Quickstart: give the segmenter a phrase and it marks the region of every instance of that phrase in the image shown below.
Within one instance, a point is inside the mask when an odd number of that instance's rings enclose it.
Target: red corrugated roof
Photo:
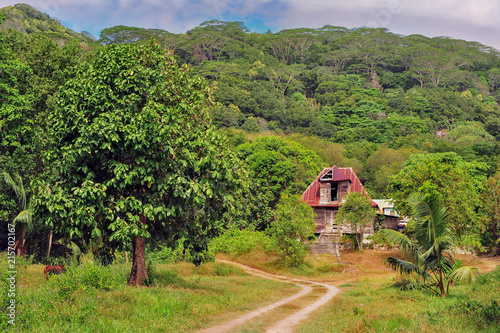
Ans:
[[[363,193],[366,196],[371,200],[372,206],[378,206],[370,197],[359,179],[351,168],[340,168],[336,166],[331,167],[333,168],[324,168],[316,178],[305,191],[302,196],[302,201],[313,207],[339,207],[340,203],[324,204],[319,204],[320,198],[320,179],[331,170],[332,172],[332,181],[340,181],[349,180],[351,184],[351,191]],[[325,181],[330,181],[328,180],[322,180]]]

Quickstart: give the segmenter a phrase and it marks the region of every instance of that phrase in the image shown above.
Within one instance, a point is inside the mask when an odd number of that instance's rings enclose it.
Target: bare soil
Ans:
[[[302,297],[312,292],[313,288],[308,285],[318,285],[324,287],[325,292],[320,299],[300,309],[296,312],[282,319],[275,323],[270,327],[266,329],[266,332],[275,333],[279,333],[292,332],[294,327],[301,321],[305,319],[314,311],[321,306],[325,304],[339,292],[339,289],[331,285],[319,283],[311,281],[296,279],[290,279],[285,276],[275,275],[238,263],[222,260],[218,260],[220,261],[233,264],[238,266],[249,273],[261,277],[296,284],[302,288],[300,292],[290,297],[262,308],[253,311],[223,324],[199,331],[197,333],[219,333],[228,332],[240,325],[256,317],[266,313],[276,308],[284,305],[294,300]]]

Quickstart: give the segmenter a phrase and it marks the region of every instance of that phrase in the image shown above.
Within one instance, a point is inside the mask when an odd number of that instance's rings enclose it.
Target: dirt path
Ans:
[[[333,286],[304,280],[295,279],[291,279],[287,277],[272,274],[252,268],[248,266],[233,262],[222,260],[218,261],[232,264],[238,266],[250,274],[269,279],[296,284],[302,288],[300,292],[283,300],[253,311],[223,324],[199,331],[197,333],[219,333],[228,332],[240,325],[254,318],[270,311],[291,301],[299,298],[311,292],[312,287],[299,283],[315,284],[323,287],[327,289],[327,293],[318,300],[311,304],[275,323],[266,329],[266,332],[275,333],[281,333],[292,332],[294,327],[301,321],[305,319],[314,311],[321,306],[325,304],[338,293],[339,289]]]

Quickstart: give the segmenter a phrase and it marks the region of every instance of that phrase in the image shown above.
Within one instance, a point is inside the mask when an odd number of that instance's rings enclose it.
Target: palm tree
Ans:
[[[17,237],[16,243],[15,247],[16,247],[18,256],[26,256],[27,251],[26,240],[27,233],[33,228],[32,212],[31,205],[27,204],[26,195],[22,179],[18,174],[14,175],[14,180],[8,173],[4,172],[3,175],[5,182],[14,190],[19,207],[20,213],[14,218],[13,223],[17,226],[21,224],[21,230]]]
[[[393,243],[400,245],[405,260],[389,257],[386,261],[390,267],[402,274],[413,277],[408,283],[407,288],[427,289],[439,296],[445,297],[452,281],[459,281],[474,282],[477,268],[462,266],[460,261],[454,261],[451,250],[455,245],[454,234],[448,223],[449,217],[448,213],[437,194],[431,194],[423,196],[412,196],[409,200],[414,209],[415,227],[415,233],[412,238],[393,230],[384,229],[379,232]]]

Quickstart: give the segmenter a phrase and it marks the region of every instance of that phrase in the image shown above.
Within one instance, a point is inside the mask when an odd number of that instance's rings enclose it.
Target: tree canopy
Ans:
[[[115,45],[99,50],[78,68],[76,76],[61,88],[54,108],[49,115],[49,133],[54,148],[46,155],[54,169],[53,179],[39,185],[40,194],[36,198],[36,213],[46,216],[46,223],[70,238],[90,240],[100,238],[119,245],[132,238],[134,246],[134,262],[129,284],[142,284],[147,277],[144,258],[144,240],[154,237],[174,241],[185,238],[185,248],[189,248],[198,262],[210,239],[221,230],[223,213],[231,208],[242,178],[238,159],[227,148],[223,138],[214,132],[207,109],[213,102],[209,88],[203,79],[191,75],[187,66],[179,67],[171,54],[153,42],[145,46],[131,45]]]
[[[404,164],[400,172],[392,178],[389,185],[391,189],[391,197],[395,200],[395,209],[408,217],[411,213],[411,209],[406,200],[413,194],[436,194],[449,209],[449,219],[454,229],[459,236],[467,234],[478,218],[476,209],[480,204],[480,192],[484,178],[485,165],[477,162],[465,162],[455,153],[422,154],[411,155]]]
[[[347,226],[355,236],[358,247],[361,251],[363,248],[363,236],[365,233],[365,228],[372,226],[372,228],[376,214],[375,208],[371,206],[371,200],[361,192],[351,192],[346,199],[341,205],[335,218],[337,224]]]

